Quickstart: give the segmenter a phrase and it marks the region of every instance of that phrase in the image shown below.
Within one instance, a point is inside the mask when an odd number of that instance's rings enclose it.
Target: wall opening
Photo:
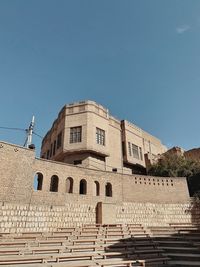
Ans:
[[[105,187],[105,192],[107,197],[112,197],[112,187],[111,183],[107,183]]]
[[[81,165],[82,164],[82,160],[75,160],[74,163],[74,165]]]
[[[100,185],[98,181],[96,181],[94,182],[93,191],[93,195],[95,196],[99,196],[100,194]]]
[[[34,180],[34,189],[35,191],[39,191],[42,190],[43,180],[43,174],[39,172],[38,171],[35,175]]]
[[[59,179],[57,175],[53,175],[51,178],[50,189],[51,192],[58,192],[58,185]]]
[[[69,177],[66,179],[66,193],[73,193],[73,178]]]
[[[85,194],[83,195],[87,194],[87,183],[85,179],[82,179],[80,182],[79,194]]]

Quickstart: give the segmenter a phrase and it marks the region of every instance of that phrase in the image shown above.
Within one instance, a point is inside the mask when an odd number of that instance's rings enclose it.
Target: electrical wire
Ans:
[[[26,129],[19,128],[5,127],[1,127],[0,125],[0,129],[11,130],[24,131],[26,132]]]
[[[10,127],[6,127],[0,126],[0,129],[9,130],[21,131],[26,132],[28,131],[28,129],[16,128]],[[42,139],[43,139],[43,137],[37,133],[35,132],[33,132],[33,134]]]
[[[17,128],[9,127],[0,126],[0,129],[7,130],[22,131],[27,133],[28,129]],[[37,133],[35,132],[33,132],[34,135],[42,139],[43,139],[43,137]],[[27,139],[27,137],[25,142],[26,144]]]
[[[33,132],[33,134],[42,139],[43,139],[43,137],[35,132]]]

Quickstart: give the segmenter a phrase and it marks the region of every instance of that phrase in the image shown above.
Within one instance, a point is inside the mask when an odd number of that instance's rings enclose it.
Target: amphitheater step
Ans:
[[[196,261],[200,261],[200,254],[184,253],[173,253],[169,252],[168,254],[168,252],[164,254],[172,259],[177,260],[183,260]]]
[[[182,260],[179,261],[175,260],[169,260],[168,263],[169,266],[174,266],[172,267],[178,266],[182,267],[184,266],[189,267],[193,267],[200,266],[200,261],[196,261]]]
[[[186,247],[194,245],[187,242],[188,241],[176,240],[156,240],[156,242],[161,246],[165,246],[163,245],[173,247],[179,246],[184,247]]]
[[[179,253],[200,253],[200,250],[198,248],[194,247],[169,247],[159,246],[160,249],[167,251],[167,253],[173,252],[177,253],[181,252]]]

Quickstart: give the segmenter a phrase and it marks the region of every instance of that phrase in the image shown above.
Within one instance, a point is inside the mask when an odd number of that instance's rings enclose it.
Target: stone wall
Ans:
[[[51,231],[55,230],[59,227],[63,227],[78,226],[84,224],[93,224],[96,222],[96,218],[95,205],[89,204],[68,203],[64,206],[53,206],[37,205],[21,204],[1,202],[0,205],[0,226],[1,232],[8,232],[14,233],[28,231]]]
[[[200,223],[200,206],[195,203],[190,202],[183,204],[166,204],[144,203],[128,203],[128,202],[116,207],[117,213],[117,218],[116,223],[141,223],[147,226],[160,226],[167,225],[170,223]]]
[[[1,142],[0,145],[0,201],[30,203],[34,204],[57,205],[64,205],[69,202],[81,202],[85,203],[110,202],[114,203],[131,202],[172,203],[183,203],[189,201],[189,196],[186,178],[169,178],[134,175],[129,175],[90,169],[42,159],[36,159],[34,151]],[[42,190],[38,191],[33,191],[34,177],[36,173],[41,173],[43,178],[42,185]],[[51,178],[54,174],[58,177],[58,192],[50,192],[50,188]],[[87,193],[84,195],[79,195],[80,181],[85,178],[87,185]],[[68,177],[73,178],[73,187],[72,194],[66,193],[66,182]],[[106,196],[105,188],[107,183],[112,184],[112,197]],[[94,186],[95,182],[99,183],[100,191],[97,197]]]
[[[63,206],[23,204],[0,202],[0,226],[1,232],[9,232],[14,233],[18,232],[41,231],[53,231],[60,227],[64,227],[79,226],[85,224],[96,224],[96,205],[92,204],[72,203],[68,203]],[[101,214],[102,219],[102,223],[118,223],[122,224],[135,223],[139,223],[145,226],[157,226],[161,225],[164,226],[170,223],[200,223],[200,211],[199,206],[194,207],[192,203],[178,204],[132,203],[126,202],[120,205],[112,203],[102,203],[103,207],[103,214]]]

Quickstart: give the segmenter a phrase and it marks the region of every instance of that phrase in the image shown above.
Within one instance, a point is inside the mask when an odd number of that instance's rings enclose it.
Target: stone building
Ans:
[[[171,155],[182,156],[186,158],[187,159],[193,160],[196,161],[200,161],[200,148],[195,148],[185,151],[183,148],[179,147],[175,146],[177,147],[173,147],[165,152],[163,155]]]
[[[129,174],[136,173],[146,173],[146,167],[156,159],[158,155],[163,153],[166,151],[166,147],[162,144],[160,140],[139,128],[135,125],[125,120],[121,121],[111,116],[107,109],[93,101],[81,101],[81,102],[65,105],[59,113],[51,128],[42,141],[41,156],[44,158],[76,165],[80,165],[84,167]]]
[[[43,140],[41,158],[36,158],[34,150],[3,142],[0,142],[0,227],[2,233],[11,233],[29,231],[53,231],[61,227],[79,226],[87,224],[121,224],[134,223],[149,226],[169,225],[169,223],[200,223],[199,211],[191,204],[186,178],[174,177],[157,177],[136,174],[133,172],[143,172],[147,166],[147,159],[149,163],[166,149],[158,139],[145,132],[136,126],[126,121],[120,121],[110,115],[106,109],[91,100],[64,106],[60,112],[52,127]]]

